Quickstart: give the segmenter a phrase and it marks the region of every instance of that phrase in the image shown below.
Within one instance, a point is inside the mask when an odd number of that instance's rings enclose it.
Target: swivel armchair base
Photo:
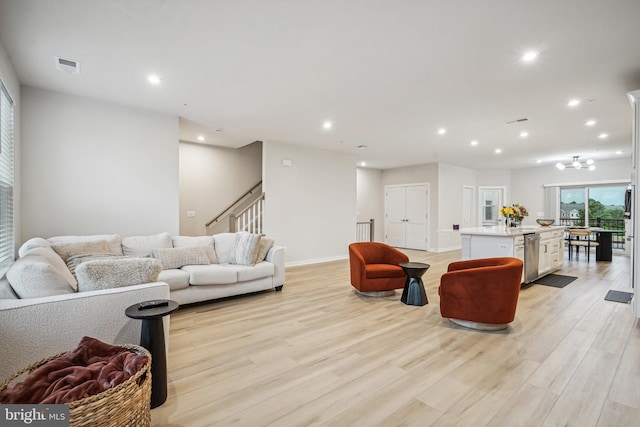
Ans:
[[[358,294],[368,297],[373,297],[378,298],[383,297],[387,297],[395,295],[395,290],[376,291],[372,291],[364,292],[354,288],[354,291]]]
[[[449,321],[455,324],[466,328],[479,330],[486,331],[496,331],[503,330],[508,328],[509,324],[495,324],[483,323],[465,320],[450,318],[448,318]]]

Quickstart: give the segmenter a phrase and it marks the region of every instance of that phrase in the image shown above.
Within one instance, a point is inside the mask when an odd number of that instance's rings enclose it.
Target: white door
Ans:
[[[426,231],[427,227],[427,215],[428,193],[427,189],[424,184],[419,186],[408,186],[406,189],[406,209],[405,213],[406,219],[406,248],[425,250],[427,249],[426,241],[427,237]]]
[[[428,184],[392,186],[385,187],[385,242],[392,246],[412,249],[427,250],[428,212]]]
[[[406,242],[405,238],[406,234],[405,216],[406,194],[404,187],[390,187],[385,190],[385,242],[390,245],[396,247],[405,247]]]

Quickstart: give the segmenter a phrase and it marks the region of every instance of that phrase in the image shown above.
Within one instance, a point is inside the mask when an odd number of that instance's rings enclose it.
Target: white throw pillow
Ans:
[[[258,252],[261,235],[257,234],[242,232],[236,233],[236,242],[229,261],[230,264],[247,265],[255,265],[256,257]]]
[[[76,276],[78,280],[78,289],[80,292],[121,287],[147,283],[156,282],[159,274],[162,268],[158,260],[151,258],[122,258],[118,259],[110,259],[89,261],[81,264],[76,268]]]
[[[122,238],[122,248],[124,256],[146,257],[150,257],[153,249],[168,248],[173,248],[170,233],[160,233],[160,234],[145,236],[133,236]]]
[[[158,259],[162,264],[163,270],[173,269],[177,269],[187,265],[211,265],[209,252],[213,252],[213,247],[197,246],[192,247],[172,248],[167,248],[153,249],[152,254],[153,258]]]
[[[91,241],[67,243],[60,243],[52,244],[51,248],[60,256],[65,263],[66,263],[69,258],[73,256],[87,254],[110,254],[110,249],[106,240],[100,240],[98,241]]]
[[[106,240],[110,249],[110,253],[117,255],[123,255],[121,243],[122,239],[120,235],[116,234],[105,234],[101,235],[90,235],[78,236],[72,235],[52,237],[46,240],[53,244],[62,243],[68,243],[85,242]]]
[[[172,243],[174,248],[192,247],[197,246],[202,246],[207,248],[207,252],[211,264],[218,263],[218,259],[215,252],[214,247],[214,241],[213,236],[176,236],[172,238]]]

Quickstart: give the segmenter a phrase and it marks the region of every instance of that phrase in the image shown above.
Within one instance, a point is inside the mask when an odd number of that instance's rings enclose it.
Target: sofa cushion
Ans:
[[[219,263],[214,249],[214,241],[213,236],[176,236],[172,238],[172,243],[174,248],[190,247],[197,246],[203,246],[207,248],[207,253],[209,256],[211,263]]]
[[[178,269],[169,269],[167,270],[162,270],[159,275],[157,280],[161,282],[166,282],[169,286],[171,291],[174,291],[187,288],[189,287],[189,280],[190,276],[188,272]]]
[[[107,240],[99,240],[95,241],[78,242],[60,243],[52,244],[51,248],[60,256],[65,263],[72,256],[88,254],[110,254],[110,249]]]
[[[159,260],[162,263],[163,269],[177,269],[186,265],[207,265],[211,263],[209,253],[213,251],[213,247],[210,247],[210,251],[204,246],[194,246],[192,247],[170,248],[163,248],[153,249],[152,253],[152,257]]]
[[[234,249],[236,240],[236,233],[220,233],[212,236],[214,240],[214,246],[217,258],[220,264],[225,264],[229,263],[233,249]]]
[[[232,284],[237,282],[237,271],[228,266],[217,264],[211,264],[209,265],[191,265],[182,267],[182,270],[189,273],[190,277],[189,281],[190,285],[203,285],[226,284]]]
[[[20,298],[34,298],[48,296],[74,293],[74,289],[70,285],[65,276],[55,267],[51,263],[44,255],[28,254],[14,262],[7,272],[6,276],[14,291]]]
[[[0,299],[18,299],[18,297],[11,286],[6,278],[2,278],[4,279],[0,279]]]
[[[130,236],[122,239],[122,248],[123,254],[127,256],[144,257],[150,257],[153,249],[166,248],[172,248],[172,241],[170,235],[167,233],[160,233],[160,234],[145,236]]]
[[[51,242],[45,239],[39,237],[35,237],[28,240],[19,248],[18,252],[19,258],[25,255],[27,251],[34,248],[41,247],[51,247]]]
[[[161,270],[161,265],[158,260],[150,258],[119,258],[117,259],[109,259],[89,261],[81,264],[76,268],[76,275],[78,282],[78,288],[79,292],[95,290],[114,288],[147,283],[156,282]]]
[[[238,232],[240,233],[236,233],[236,240],[229,262],[230,264],[245,265],[254,265],[255,263],[258,252],[261,235],[252,233]]]
[[[396,277],[400,278],[405,276],[403,269],[399,265],[383,264],[366,264],[365,267],[365,271],[366,277],[370,279]]]
[[[47,259],[50,264],[62,275],[72,288],[75,291],[77,291],[77,280],[60,256],[50,247],[37,247],[26,252],[25,257],[33,255],[41,256]]]
[[[110,249],[110,253],[117,255],[123,255],[122,248],[121,244],[122,240],[121,236],[117,234],[104,234],[102,235],[91,235],[77,236],[73,235],[63,236],[58,236],[47,239],[50,243],[54,244],[61,243],[69,243],[82,242],[106,240],[108,244]]]
[[[237,273],[238,277],[238,282],[248,281],[262,278],[266,277],[273,276],[274,272],[274,264],[267,262],[260,262],[254,266],[236,265],[229,265],[229,267],[234,269]]]
[[[273,238],[262,236],[260,240],[259,245],[258,251],[256,257],[255,263],[260,263],[265,259],[268,252],[273,246],[275,242]]]

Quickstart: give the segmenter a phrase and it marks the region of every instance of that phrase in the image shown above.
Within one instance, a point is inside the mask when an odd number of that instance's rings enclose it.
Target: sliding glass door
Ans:
[[[560,225],[571,226],[581,226],[598,227],[608,230],[620,230],[613,235],[614,248],[624,248],[625,238],[625,222],[624,218],[626,186],[586,186],[584,187],[568,187],[560,189]]]

